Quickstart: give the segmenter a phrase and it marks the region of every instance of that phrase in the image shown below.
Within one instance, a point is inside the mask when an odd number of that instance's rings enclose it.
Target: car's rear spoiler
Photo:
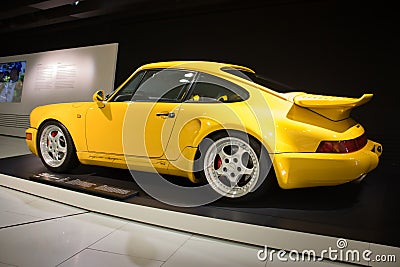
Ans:
[[[294,97],[293,101],[296,105],[307,108],[319,114],[332,120],[337,121],[345,119],[349,117],[352,109],[358,106],[360,106],[370,101],[374,94],[365,94],[359,98],[355,98],[341,97],[318,95],[310,94],[302,93],[304,94],[299,94]]]

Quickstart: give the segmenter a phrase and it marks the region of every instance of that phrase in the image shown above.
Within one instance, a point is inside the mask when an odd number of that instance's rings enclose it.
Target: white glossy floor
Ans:
[[[207,266],[287,266],[292,264],[296,266],[351,266],[343,263],[327,261],[319,262],[301,262],[259,261],[256,253],[262,248],[205,237],[144,224],[95,213],[69,206],[0,186],[0,267],[17,266],[37,267],[56,266],[94,266],[98,267],[105,266]],[[0,157],[6,157],[29,153],[23,139],[8,137],[0,135]]]

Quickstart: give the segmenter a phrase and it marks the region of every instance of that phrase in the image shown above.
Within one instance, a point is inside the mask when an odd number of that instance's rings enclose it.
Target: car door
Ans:
[[[162,157],[167,148],[175,122],[179,114],[182,100],[195,77],[195,72],[186,70],[172,69],[165,69],[161,70],[150,70],[146,72],[142,82],[134,94],[127,110],[123,128],[123,142],[124,154],[128,156],[155,158]]]
[[[88,110],[86,118],[86,130],[87,144],[89,152],[125,155],[137,157],[147,157],[154,158],[161,157],[168,144],[169,138],[180,109],[181,102],[196,73],[189,71],[168,69],[162,70],[158,69],[138,72],[115,94],[111,96],[111,98],[103,108],[99,108],[95,105]]]

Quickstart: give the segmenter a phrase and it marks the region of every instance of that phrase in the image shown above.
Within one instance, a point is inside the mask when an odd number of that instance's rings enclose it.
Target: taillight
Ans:
[[[333,141],[323,141],[320,143],[316,152],[323,153],[347,153],[356,151],[362,149],[367,143],[367,139],[365,133],[357,138],[349,140]]]

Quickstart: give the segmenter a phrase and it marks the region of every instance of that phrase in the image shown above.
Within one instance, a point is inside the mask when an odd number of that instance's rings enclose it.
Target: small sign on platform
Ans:
[[[64,175],[60,174],[54,174],[43,172],[44,173],[35,174],[30,176],[30,179],[57,186],[78,191],[100,196],[113,199],[123,200],[137,195],[138,191],[132,189],[124,188],[110,184],[101,183],[96,181],[96,176],[88,176],[88,179],[84,179],[84,176],[80,175],[74,177],[73,175],[69,176]]]

